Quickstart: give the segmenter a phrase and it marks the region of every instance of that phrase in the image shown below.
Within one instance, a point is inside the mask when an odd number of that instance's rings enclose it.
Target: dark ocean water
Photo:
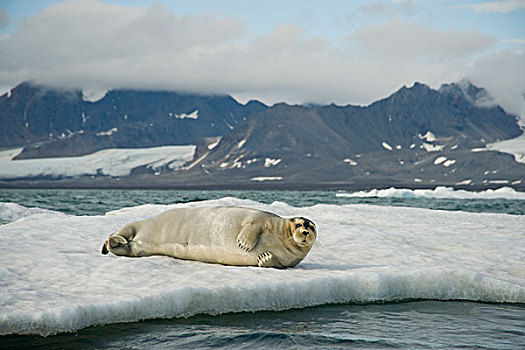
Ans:
[[[13,349],[31,348],[54,349],[64,348],[79,349],[188,349],[211,348],[246,349],[262,348],[271,349],[295,349],[299,348],[334,349],[359,348],[374,349],[404,348],[417,349],[521,349],[525,348],[525,307],[518,305],[499,305],[463,302],[419,301],[415,302],[363,305],[334,305],[277,312],[242,313],[217,316],[197,316],[186,319],[154,320],[132,323],[124,323],[84,329],[74,334],[66,334],[48,337],[28,336],[11,336],[0,338],[3,347]]]
[[[229,197],[252,200],[263,203],[269,204],[275,201],[281,201],[296,207],[304,207],[319,204],[332,204],[336,205],[353,204],[365,204],[389,206],[426,208],[430,209],[456,211],[505,213],[517,215],[525,215],[525,200],[500,198],[494,199],[428,198],[423,197],[411,198],[387,197],[339,197],[335,191],[187,191],[165,190],[55,190],[51,189],[41,190],[22,190],[0,189],[0,202],[13,202],[28,207],[36,207],[58,211],[73,215],[101,215],[112,210],[146,204],[169,204],[182,203]]]
[[[361,348],[376,349],[387,348],[420,349],[525,349],[525,304],[492,304],[456,301],[413,300],[395,303],[352,304],[330,305],[276,312],[238,313],[215,316],[200,315],[185,319],[151,320],[134,323],[123,323],[83,329],[75,333],[45,337],[33,336],[0,336],[0,349],[137,349],[154,348],[158,349],[211,348],[246,349],[260,348],[277,349],[304,348],[327,349]],[[13,202],[28,207],[36,207],[59,211],[73,215],[100,215],[112,210],[144,204],[169,204],[222,198],[228,196],[268,203],[279,201],[298,207],[320,204],[365,204],[416,207],[454,211],[489,212],[525,215],[525,200],[508,199],[408,198],[359,198],[337,197],[335,192],[253,191],[180,191],[82,190],[0,190],[0,202]]]

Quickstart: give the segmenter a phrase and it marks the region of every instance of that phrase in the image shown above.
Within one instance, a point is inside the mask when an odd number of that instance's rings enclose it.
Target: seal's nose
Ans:
[[[310,233],[308,231],[304,231],[301,233],[305,236],[306,236]]]

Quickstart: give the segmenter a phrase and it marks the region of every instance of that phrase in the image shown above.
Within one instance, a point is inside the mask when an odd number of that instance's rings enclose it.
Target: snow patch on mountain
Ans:
[[[96,136],[110,136],[117,132],[118,130],[117,126],[112,128],[106,131],[96,133]]]
[[[283,159],[277,159],[267,158],[266,157],[264,166],[267,168],[278,165],[282,160]]]
[[[250,180],[260,182],[265,181],[279,181],[283,179],[283,177],[255,177]]]
[[[83,101],[88,102],[90,102],[94,103],[99,101],[105,97],[108,91],[107,89],[84,89],[82,92],[82,97]]]
[[[424,135],[418,134],[418,137],[422,140],[424,140],[428,142],[434,142],[436,141],[436,137],[435,134],[429,131],[427,131]]]
[[[189,114],[183,113],[181,114],[169,113],[169,116],[174,118],[177,119],[192,119],[197,120],[199,116],[199,112],[197,109]]]
[[[75,157],[47,158],[0,161],[0,180],[14,180],[28,178],[50,177],[55,178],[90,176],[101,176],[119,177],[129,175],[133,169],[144,166],[156,172],[165,166],[172,170],[180,167],[192,159],[195,151],[195,146],[190,145],[186,146],[171,146],[137,149],[107,149],[83,156]]]
[[[22,152],[23,148],[13,148],[15,149],[10,149],[2,151],[0,151],[0,162],[5,161],[10,161],[14,159],[16,157]]]
[[[525,163],[525,132],[523,134],[513,139],[501,141],[489,144],[486,145],[486,150],[497,151],[510,154],[514,156],[515,161],[521,163]]]

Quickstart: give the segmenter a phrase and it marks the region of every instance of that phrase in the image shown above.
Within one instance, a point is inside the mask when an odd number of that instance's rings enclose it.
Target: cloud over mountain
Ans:
[[[0,82],[11,86],[27,79],[54,86],[72,87],[92,90],[118,88],[163,89],[205,93],[228,93],[242,99],[255,97],[271,103],[275,101],[367,104],[378,98],[386,96],[403,85],[421,81],[435,87],[445,82],[469,78],[488,89],[511,112],[525,114],[524,100],[514,99],[506,104],[505,97],[518,94],[525,88],[523,53],[519,50],[495,51],[496,38],[480,32],[445,30],[397,17],[378,23],[374,22],[360,26],[348,34],[346,42],[336,44],[324,36],[314,37],[298,24],[283,23],[266,32],[249,34],[243,21],[239,18],[210,13],[175,15],[160,4],[147,7],[128,7],[107,4],[97,0],[73,0],[53,5],[20,23],[12,34],[0,38]],[[497,76],[509,72],[512,82]]]

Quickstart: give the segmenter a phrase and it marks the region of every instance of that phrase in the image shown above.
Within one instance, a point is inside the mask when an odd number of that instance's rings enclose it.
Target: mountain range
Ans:
[[[229,96],[205,96],[170,92],[119,90],[109,91],[100,100],[93,102],[86,99],[81,91],[73,91],[52,89],[27,83],[22,83],[0,99],[0,148],[15,147],[25,147],[17,159],[49,157],[78,156],[109,148],[140,148],[167,145],[182,145],[195,144],[203,137],[223,135],[252,114],[265,110],[267,106],[254,100],[243,106]]]
[[[25,83],[0,98],[0,122],[7,127],[0,128],[0,147],[24,147],[16,159],[46,157],[77,156],[108,148],[133,148],[166,145],[197,145],[194,157],[182,167],[157,169],[154,176],[147,166],[135,169],[129,177],[116,179],[107,177],[60,179],[61,186],[104,186],[198,188],[275,188],[306,189],[311,188],[432,187],[443,185],[474,189],[504,186],[525,188],[525,164],[517,162],[513,155],[487,150],[488,144],[517,137],[522,134],[517,117],[507,113],[493,102],[486,90],[464,82],[443,85],[438,91],[420,83],[402,88],[390,96],[368,106],[304,105],[277,104],[270,107],[256,101],[241,105],[229,96],[208,96],[163,92],[122,90],[110,91],[99,101],[86,101],[80,91],[62,91],[44,88]],[[28,183],[18,180],[1,184],[43,185],[42,181]]]

